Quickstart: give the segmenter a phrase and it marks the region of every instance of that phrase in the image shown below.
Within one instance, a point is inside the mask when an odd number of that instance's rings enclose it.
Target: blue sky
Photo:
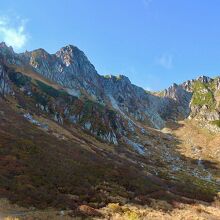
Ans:
[[[94,0],[1,0],[0,17],[0,41],[6,41],[6,43],[13,46],[17,52],[39,48],[45,48],[48,52],[53,53],[63,46],[69,44],[75,45],[85,52],[100,74],[123,74],[129,77],[132,82],[146,89],[159,90],[166,88],[175,82],[180,83],[188,79],[194,78],[203,75],[215,76],[220,74],[220,0],[214,0]]]

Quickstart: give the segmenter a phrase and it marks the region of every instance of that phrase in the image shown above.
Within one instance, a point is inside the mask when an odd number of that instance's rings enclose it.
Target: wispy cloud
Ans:
[[[13,20],[6,16],[2,16],[1,18],[0,16],[0,41],[4,41],[7,45],[11,46],[15,49],[19,49],[18,50],[24,47],[27,42],[28,38],[28,35],[25,30],[26,20],[22,19],[19,17],[17,17],[13,18]]]
[[[146,88],[145,86],[145,90],[148,91],[152,91],[152,88],[147,86]]]
[[[149,6],[152,2],[154,0],[142,0],[143,3],[145,7],[149,7]]]
[[[173,68],[173,56],[170,54],[163,54],[163,55],[158,58],[160,59],[157,59],[157,63],[164,68],[169,69]]]

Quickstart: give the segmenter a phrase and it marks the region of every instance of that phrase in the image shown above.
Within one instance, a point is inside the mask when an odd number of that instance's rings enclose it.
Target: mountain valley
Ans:
[[[50,54],[43,49],[38,49],[30,52],[16,53],[4,43],[0,43],[0,197],[0,218],[11,219],[87,219],[215,219],[220,219],[219,203],[220,197],[220,135],[220,77],[212,78],[201,76],[178,85],[174,84],[166,90],[158,92],[150,92],[132,84],[126,76],[99,75],[84,53],[75,46],[67,45],[54,54]]]

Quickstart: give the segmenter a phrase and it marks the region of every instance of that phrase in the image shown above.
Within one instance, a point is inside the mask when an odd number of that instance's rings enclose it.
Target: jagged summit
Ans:
[[[0,42],[0,48],[12,48],[13,50],[12,46],[8,46],[5,42]]]
[[[70,44],[67,45],[62,47],[56,52],[63,51],[71,52],[71,54],[73,50],[79,51],[83,53],[84,52],[80,50],[77,46]]]
[[[3,54],[4,52],[4,55],[8,55],[6,54],[11,53],[9,54],[14,53],[13,47],[11,46],[6,46],[8,45],[4,42],[1,42],[0,45],[0,50]]]
[[[97,72],[86,56],[83,51],[82,51],[76,46],[69,44],[59,49],[55,54],[51,54],[44,49],[42,48],[36,49],[32,51],[27,51],[23,53],[19,54],[14,53],[13,49],[11,46],[7,46],[6,42],[1,42],[0,45],[0,55],[9,56],[8,58],[9,58],[8,62],[10,63],[10,59],[12,55],[16,57],[21,62],[25,59],[27,63],[27,58],[33,60],[37,58],[37,59],[41,58],[46,60],[45,61],[49,60],[53,60],[55,65],[56,61],[55,55],[66,67],[68,67],[72,65],[82,66],[86,64],[88,66],[87,70],[90,72]],[[189,83],[194,82],[192,81],[198,80],[204,83],[207,83],[214,79],[207,76],[201,75],[201,76],[194,80],[189,80],[181,84],[189,85]],[[120,74],[121,75],[107,75],[103,77],[108,78],[114,80],[120,80],[120,79],[127,82],[127,83],[131,83],[128,77]],[[170,88],[179,86],[175,82]],[[59,68],[61,72],[62,70],[62,64]],[[79,74],[83,74],[83,71],[79,71],[82,72]]]
[[[50,53],[48,53],[45,49],[41,48],[37,48],[39,49],[36,49],[32,51],[30,51],[31,54],[42,55],[40,54],[45,54],[50,55]]]
[[[19,54],[13,52],[13,50],[4,43],[0,43],[0,54],[8,65],[13,65],[21,67],[27,67],[43,77],[61,86],[71,94],[81,98],[88,97],[103,105],[111,106],[115,110],[127,117],[131,120],[135,119],[146,123],[156,128],[162,128],[165,126],[167,119],[184,118],[189,117],[190,111],[191,99],[196,100],[193,95],[195,88],[194,88],[197,81],[207,85],[214,80],[206,76],[201,76],[195,80],[190,80],[179,85],[174,84],[162,92],[160,96],[155,95],[152,93],[147,93],[144,89],[132,84],[128,77],[121,75],[115,76],[111,75],[103,76],[99,75],[94,66],[80,49],[75,46],[71,45],[64,46],[54,54],[51,54],[41,48],[36,50]],[[214,87],[219,88],[220,83],[216,80],[217,85]]]
[[[1,42],[0,45],[1,48],[8,47],[5,42]]]
[[[59,57],[63,54],[65,54],[73,57],[74,54],[80,54],[85,56],[85,55],[78,47],[71,45],[67,45],[63,47],[58,50],[55,54],[55,55]]]
[[[208,83],[213,80],[213,79],[207,76],[201,75],[203,76],[200,76],[196,79],[202,82],[203,83]]]

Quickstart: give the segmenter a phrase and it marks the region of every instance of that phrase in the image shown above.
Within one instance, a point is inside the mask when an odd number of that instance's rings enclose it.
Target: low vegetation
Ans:
[[[214,95],[214,91],[213,82],[207,83],[203,83],[199,81],[195,81],[193,85],[193,93],[192,100],[191,102],[193,106],[197,106],[202,107],[203,105],[207,105],[209,108],[210,109],[214,109],[216,104],[215,102]]]
[[[218,193],[219,188],[215,182],[202,180],[199,176],[193,176],[185,170],[170,172],[170,162],[163,160],[155,153],[146,158],[128,149],[123,142],[119,142],[119,146],[108,145],[89,136],[81,129],[87,122],[91,123],[91,131],[96,131],[98,136],[112,130],[117,131],[119,121],[122,127],[126,125],[114,111],[87,98],[81,99],[71,96],[62,89],[57,89],[41,81],[26,76],[21,73],[11,72],[9,76],[16,94],[8,101],[0,100],[0,196],[6,198],[12,202],[24,207],[34,207],[39,210],[51,207],[57,210],[73,210],[71,217],[85,211],[95,212],[97,208],[106,216],[129,220],[143,219],[155,211],[159,212],[158,216],[172,211],[180,204],[193,204],[207,202],[213,202]],[[25,112],[30,112],[37,117],[55,121],[53,116],[60,115],[65,122],[56,124],[75,138],[54,135],[54,129],[46,131],[32,124],[23,117]],[[174,145],[179,157],[190,165],[197,160],[181,157],[177,150],[179,142],[172,140],[168,141],[166,136],[160,132],[152,131],[158,135],[148,137],[146,143],[147,149],[156,148],[160,154],[170,144]],[[211,109],[215,103],[212,91],[212,86],[197,82],[194,86],[193,104],[200,106],[207,104]],[[70,115],[77,116],[77,123],[68,121]],[[148,145],[149,137],[155,140],[153,147]],[[153,175],[149,172],[151,165],[158,172]]]
[[[220,128],[220,120],[216,120],[214,121],[213,121],[210,123]]]

